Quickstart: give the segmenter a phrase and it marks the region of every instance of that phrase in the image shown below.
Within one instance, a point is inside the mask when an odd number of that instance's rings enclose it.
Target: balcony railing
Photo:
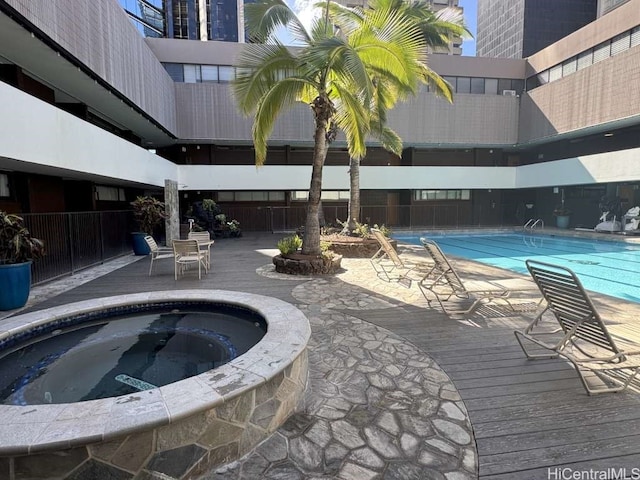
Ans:
[[[106,211],[102,212],[57,213],[37,214],[22,214],[26,226],[33,236],[44,241],[46,251],[46,255],[32,264],[32,284],[36,284],[74,273],[85,268],[99,264],[116,257],[131,253],[130,233],[132,229],[132,211]]]

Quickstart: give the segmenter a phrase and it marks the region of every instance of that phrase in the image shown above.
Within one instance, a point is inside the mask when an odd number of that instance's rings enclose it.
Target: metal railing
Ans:
[[[537,227],[544,228],[544,220],[540,218],[536,219],[531,218],[527,221],[523,227],[525,229],[529,229],[533,230]]]
[[[33,236],[44,241],[46,251],[46,255],[32,264],[32,284],[37,284],[66,275],[72,274],[82,269],[102,263],[108,260],[131,252],[130,232],[132,231],[132,211],[106,211],[104,212],[87,212],[32,214],[21,214],[25,224]]]
[[[450,228],[519,225],[518,221],[505,212],[459,203],[443,203],[435,205],[427,205],[390,206],[384,205],[363,206],[360,211],[360,222],[372,225],[376,224],[398,229],[419,229]],[[294,231],[304,225],[306,216],[306,204],[287,206],[243,206],[218,204],[228,219],[235,219],[239,221],[242,229],[246,231],[258,231],[285,232]],[[326,224],[337,225],[337,220],[346,221],[348,214],[347,204],[338,206],[330,205],[322,205]]]

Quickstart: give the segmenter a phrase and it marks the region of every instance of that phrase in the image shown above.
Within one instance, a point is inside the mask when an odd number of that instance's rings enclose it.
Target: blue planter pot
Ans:
[[[141,256],[150,254],[150,249],[144,238],[147,234],[143,232],[132,232],[132,244],[133,250],[135,255]]]
[[[559,215],[557,216],[556,217],[556,223],[557,227],[563,229],[567,229],[569,226],[570,216],[568,215]]]
[[[26,304],[29,296],[31,281],[31,261],[23,263],[15,264],[0,264],[0,310],[11,310],[22,307]]]

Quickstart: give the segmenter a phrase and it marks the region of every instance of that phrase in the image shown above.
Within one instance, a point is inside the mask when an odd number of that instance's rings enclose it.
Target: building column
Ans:
[[[179,201],[179,194],[177,181],[165,179],[164,198],[165,208],[167,216],[165,220],[166,244],[168,246],[172,245],[173,239],[180,239]]]

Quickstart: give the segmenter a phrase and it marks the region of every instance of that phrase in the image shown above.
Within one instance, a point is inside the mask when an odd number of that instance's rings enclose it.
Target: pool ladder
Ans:
[[[540,218],[536,219],[530,218],[526,223],[523,228],[526,229],[534,229],[537,227],[544,228],[544,221]]]

